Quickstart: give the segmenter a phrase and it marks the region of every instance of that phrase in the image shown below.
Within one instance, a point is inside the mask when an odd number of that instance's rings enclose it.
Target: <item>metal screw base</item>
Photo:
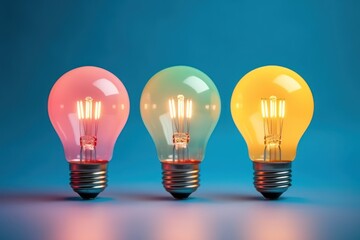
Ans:
[[[93,199],[97,197],[97,195],[105,189],[107,185],[107,163],[70,163],[70,184],[73,190],[79,194],[83,199]]]
[[[184,199],[188,198],[190,194],[194,192],[200,186],[199,181],[199,162],[191,163],[166,163],[162,163],[163,184],[164,188],[176,199]]]
[[[253,162],[254,176],[254,185],[257,191],[261,193],[266,199],[274,200],[279,198],[291,185],[291,162]]]

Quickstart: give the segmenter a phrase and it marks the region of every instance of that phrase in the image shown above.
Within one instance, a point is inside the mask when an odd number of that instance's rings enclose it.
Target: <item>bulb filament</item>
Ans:
[[[264,161],[281,161],[281,146],[282,136],[283,122],[285,115],[285,99],[279,99],[275,96],[271,96],[267,99],[265,98],[261,99],[261,111],[263,120],[264,132],[264,146],[265,144],[264,153]]]
[[[80,139],[80,161],[87,160],[95,160],[96,158],[97,132],[98,134],[98,123],[101,116],[101,101],[95,101],[90,97],[86,97],[85,100],[81,100],[77,101],[77,112],[79,121]]]
[[[169,99],[169,109],[170,117],[172,121],[173,135],[173,161],[178,160],[185,160],[189,159],[189,151],[188,144],[190,140],[190,123],[192,116],[192,99],[187,99],[182,95],[178,95],[176,99],[173,98]]]

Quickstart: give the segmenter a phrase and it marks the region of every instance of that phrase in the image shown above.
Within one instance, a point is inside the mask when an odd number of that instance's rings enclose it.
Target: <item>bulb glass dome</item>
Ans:
[[[144,122],[155,144],[160,161],[165,162],[175,162],[202,161],[204,157],[206,145],[210,136],[218,121],[221,109],[220,97],[217,88],[210,78],[202,72],[194,68],[185,66],[175,66],[163,70],[154,75],[148,82],[143,91],[140,103],[141,115]]]
[[[129,100],[127,92],[124,86],[118,78],[108,71],[97,67],[87,66],[74,69],[66,73],[60,77],[53,87],[50,93],[48,103],[48,111],[50,119],[63,145],[67,161],[83,163],[107,161],[111,159],[115,142],[126,122],[129,114]]]
[[[247,144],[250,159],[254,161],[277,162],[289,162],[294,160],[298,143],[300,139],[310,123],[313,115],[314,106],[313,97],[310,88],[302,77],[292,70],[279,66],[264,66],[256,69],[246,74],[239,82],[236,86],[233,92],[231,102],[231,111],[234,122],[244,138]]]

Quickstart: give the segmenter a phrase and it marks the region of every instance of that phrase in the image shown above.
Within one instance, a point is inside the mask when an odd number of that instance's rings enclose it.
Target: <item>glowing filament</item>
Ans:
[[[94,118],[96,120],[100,119],[101,109],[101,103],[100,101],[96,101],[95,104],[95,109],[93,106],[93,100],[91,97],[87,97],[86,96],[85,101],[79,100],[81,101],[77,101],[77,109],[78,119],[81,120],[86,119],[90,119],[90,120]]]
[[[96,120],[100,119],[101,109],[101,102],[99,101],[95,103],[95,112],[94,116],[95,120]]]
[[[285,100],[279,100],[279,116],[280,118],[284,118],[285,116]]]
[[[169,105],[170,115],[171,119],[174,119],[176,116],[175,104],[174,99],[169,99]]]
[[[192,115],[192,100],[187,99],[187,102],[186,107],[187,105],[186,114],[186,118],[191,119]]]
[[[186,99],[186,107],[185,104],[185,99],[183,95],[178,95],[177,98],[177,109],[176,107],[175,100],[172,98],[168,100],[169,107],[169,111],[171,119],[173,119],[177,117],[178,115],[178,119],[185,119],[183,118],[191,119],[192,115],[192,100],[188,99]]]
[[[98,124],[101,114],[101,101],[93,101],[93,98],[87,96],[84,101],[80,100],[76,102],[77,111],[77,115],[79,120],[80,136],[80,160],[92,160],[96,159],[96,150],[97,140]]]
[[[191,99],[187,99],[182,95],[178,95],[176,99],[172,98],[168,100],[169,110],[170,117],[172,121],[173,135],[173,160],[185,160],[189,158],[189,153],[188,144],[190,140],[190,122],[192,115],[193,108]]]
[[[263,120],[264,128],[264,142],[265,146],[264,155],[264,160],[273,161],[281,161],[281,145],[282,137],[283,121],[285,117],[285,99],[279,99],[275,96],[270,96],[269,99],[261,99],[261,112]]]
[[[261,110],[262,116],[264,119],[271,118],[275,118],[279,117],[280,118],[284,118],[285,116],[285,100],[283,99],[277,99],[277,97],[276,96],[272,96],[268,99],[261,99]],[[270,111],[270,115],[269,113]]]

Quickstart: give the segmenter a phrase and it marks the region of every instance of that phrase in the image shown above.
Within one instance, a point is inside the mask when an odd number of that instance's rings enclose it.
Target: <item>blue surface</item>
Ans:
[[[0,90],[1,128],[0,146],[1,168],[0,238],[7,236],[24,236],[28,239],[64,239],[58,231],[67,234],[77,222],[88,221],[90,225],[98,223],[102,226],[98,233],[109,232],[124,238],[138,238],[149,234],[151,239],[169,239],[166,234],[176,233],[190,239],[233,238],[237,236],[252,236],[250,230],[275,225],[274,229],[284,225],[289,227],[299,239],[317,239],[316,236],[343,239],[359,239],[359,213],[360,177],[358,173],[360,163],[356,146],[360,132],[359,96],[360,84],[358,75],[360,60],[360,1],[310,1],[143,1],[109,1],[105,4],[98,1],[2,1],[0,9],[1,37],[0,41],[1,86]],[[293,186],[280,202],[263,202],[256,199],[236,197],[248,193],[252,196],[259,196],[252,188],[252,169],[245,143],[232,121],[230,113],[230,99],[232,91],[239,79],[250,70],[268,64],[282,65],[296,71],[307,81],[313,92],[315,103],[315,111],[313,121],[299,144],[297,157],[293,165]],[[196,67],[210,76],[216,84],[222,99],[222,113],[217,127],[210,140],[201,172],[202,185],[189,202],[174,202],[169,199],[153,199],[140,196],[145,191],[168,196],[162,189],[160,167],[152,141],[141,121],[139,110],[139,101],[142,88],[150,77],[163,68],[180,64]],[[110,184],[102,199],[84,203],[65,198],[76,196],[68,187],[68,168],[60,142],[47,117],[47,96],[54,82],[66,71],[82,65],[95,65],[111,71],[121,79],[129,92],[131,107],[129,120],[117,142],[110,168]],[[248,225],[257,220],[253,215],[264,218],[257,228]],[[268,234],[269,239],[275,239],[278,229]],[[305,230],[315,234],[308,237],[301,237]],[[175,230],[176,224],[192,231]],[[131,194],[121,186],[133,186]],[[168,226],[167,232],[162,232],[161,225]],[[88,230],[83,224],[78,233]],[[91,222],[95,214],[99,218]]]

